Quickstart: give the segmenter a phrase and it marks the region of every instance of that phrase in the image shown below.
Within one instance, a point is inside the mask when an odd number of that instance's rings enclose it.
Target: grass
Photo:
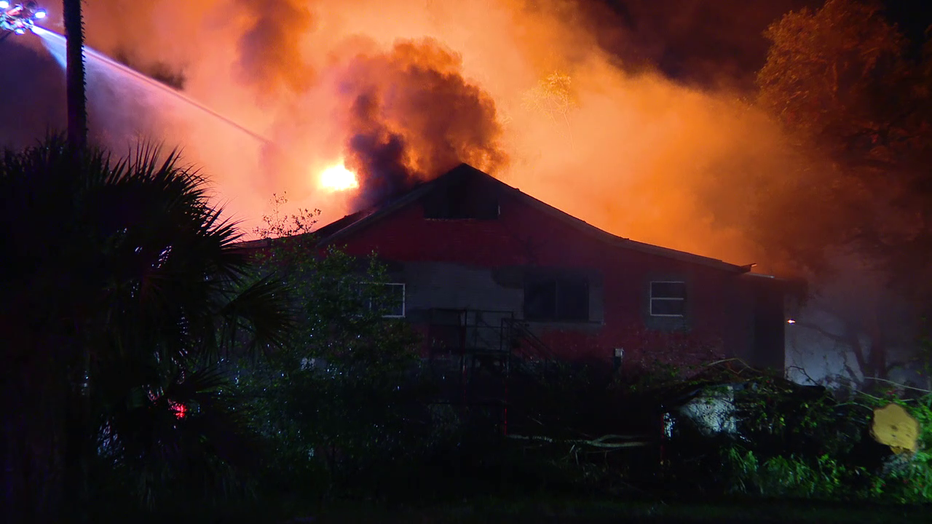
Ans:
[[[791,523],[806,524],[876,524],[892,522],[924,522],[927,518],[928,507],[910,506],[826,503],[792,500],[737,499],[700,502],[649,500],[615,500],[603,498],[489,498],[465,500],[460,503],[389,509],[374,504],[346,503],[332,505],[324,511],[286,509],[277,503],[268,511],[233,511],[226,517],[199,521],[219,524],[288,523],[341,524],[370,522],[391,524],[412,523],[428,524],[535,523],[606,524],[610,523],[685,524]],[[300,503],[288,505],[297,509]]]

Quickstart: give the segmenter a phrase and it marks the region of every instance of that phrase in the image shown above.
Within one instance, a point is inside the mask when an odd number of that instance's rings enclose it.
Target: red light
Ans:
[[[169,400],[168,402],[171,410],[175,413],[176,418],[183,419],[186,415],[187,409],[185,405],[181,403],[176,402]]]

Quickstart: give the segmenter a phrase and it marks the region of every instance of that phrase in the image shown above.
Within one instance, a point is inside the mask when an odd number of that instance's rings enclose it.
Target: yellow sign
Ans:
[[[902,406],[891,403],[884,407],[874,409],[874,418],[871,430],[871,436],[878,442],[888,446],[896,453],[907,451],[912,452],[916,451],[920,429],[918,421],[909,414]]]

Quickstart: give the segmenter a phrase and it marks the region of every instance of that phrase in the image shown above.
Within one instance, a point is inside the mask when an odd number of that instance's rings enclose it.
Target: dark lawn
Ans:
[[[652,500],[572,499],[557,497],[550,498],[502,499],[488,498],[416,508],[384,508],[374,504],[351,502],[332,504],[326,509],[314,509],[298,501],[270,503],[259,509],[255,507],[228,508],[220,513],[202,508],[192,508],[184,515],[151,515],[147,518],[125,515],[112,521],[163,524],[346,524],[351,523],[488,524],[544,523],[597,524],[620,523],[692,524],[734,524],[753,523],[776,524],[792,523],[807,524],[844,524],[921,523],[932,521],[932,507],[887,505],[873,505],[861,503],[824,503],[796,500],[724,500],[713,502],[668,502]]]
[[[337,510],[319,515],[313,522],[339,524],[352,522],[421,523],[528,523],[537,522],[587,524],[617,523],[698,524],[702,523],[731,524],[745,523],[866,524],[897,522],[929,522],[932,508],[854,504],[819,504],[807,501],[781,500],[766,501],[752,500],[709,503],[666,503],[658,501],[530,500],[490,500],[416,510],[376,511],[364,508]]]

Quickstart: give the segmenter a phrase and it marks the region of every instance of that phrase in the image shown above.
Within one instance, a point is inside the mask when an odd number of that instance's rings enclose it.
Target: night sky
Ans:
[[[593,3],[592,18],[600,26],[602,46],[617,56],[630,68],[656,66],[667,76],[683,83],[700,87],[736,87],[747,89],[752,88],[754,73],[764,64],[768,45],[762,34],[768,25],[779,19],[786,12],[807,7],[817,8],[824,2],[816,0],[603,0]],[[914,44],[922,41],[924,32],[932,23],[932,0],[889,0],[884,2],[887,7],[887,18],[899,25]],[[613,16],[607,17],[601,8],[607,8]]]

